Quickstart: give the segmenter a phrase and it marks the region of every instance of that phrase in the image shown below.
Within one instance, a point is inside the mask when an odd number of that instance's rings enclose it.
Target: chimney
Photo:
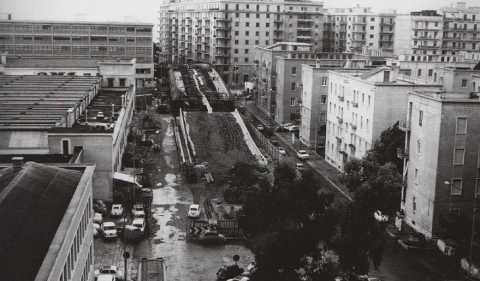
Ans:
[[[24,163],[24,158],[20,156],[16,156],[11,158],[13,168],[15,172],[16,172],[20,171]]]

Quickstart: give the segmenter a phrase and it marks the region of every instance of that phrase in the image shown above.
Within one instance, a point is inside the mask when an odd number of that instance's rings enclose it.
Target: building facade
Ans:
[[[277,42],[289,41],[311,43],[314,50],[322,50],[322,38],[325,9],[322,2],[304,0],[300,1],[278,0],[266,3],[262,3],[242,0],[234,1],[164,1],[160,7],[160,20],[159,29],[161,61],[175,64],[191,62],[205,62],[213,64],[221,72],[224,79],[232,87],[243,87],[244,82],[251,80],[255,70],[255,59],[252,50],[257,46],[268,46]]]
[[[379,137],[382,132],[404,118],[407,106],[408,92],[414,89],[439,89],[442,85],[428,84],[420,84],[397,79],[395,71],[388,67],[383,67],[372,70],[341,70],[329,71],[328,106],[327,117],[325,159],[334,167],[342,171],[345,163],[350,159],[363,157]]]
[[[302,92],[301,117],[299,137],[301,142],[306,145],[313,148],[323,156],[325,151],[326,124],[327,120],[328,90],[329,81],[328,76],[329,70],[341,69],[345,69],[346,66],[340,65],[327,61],[319,61],[314,65],[302,64]],[[363,69],[367,62],[363,60],[357,60],[355,61],[349,61],[349,71],[353,68]]]
[[[9,57],[36,58],[64,58],[104,60],[113,59],[127,60],[135,58],[137,63],[135,76],[138,87],[143,87],[145,79],[153,79],[153,59],[152,24],[128,23],[74,22],[39,21],[3,20],[0,23],[0,52],[7,52]]]
[[[377,50],[385,54],[393,54],[394,48],[394,37],[396,13],[395,11],[379,13],[373,12],[370,8],[357,6],[352,8],[332,9],[329,10],[324,29],[324,51],[351,52],[361,53],[364,49]]]
[[[480,197],[479,153],[480,129],[480,101],[477,95],[461,93],[438,91],[415,91],[409,94],[406,125],[406,165],[404,165],[405,184],[402,194],[402,203],[401,207],[405,215],[404,221],[410,226],[428,238],[437,237],[443,232],[441,222],[450,212],[459,215],[465,215],[471,219],[474,199]]]

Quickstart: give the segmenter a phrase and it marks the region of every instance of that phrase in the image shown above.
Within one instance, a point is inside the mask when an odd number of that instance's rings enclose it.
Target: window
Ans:
[[[297,83],[293,82],[291,84],[291,90],[295,90],[296,86],[296,84]]]
[[[244,52],[246,54],[248,54],[249,50],[250,49],[245,49]]]
[[[415,184],[418,184],[419,176],[419,172],[418,168],[415,168],[414,173],[414,178]]]
[[[249,60],[247,56],[245,59],[244,57],[244,62],[247,63],[248,63]]]
[[[245,45],[249,45],[249,40],[245,40]]]
[[[258,30],[257,32],[256,30],[255,35],[255,36],[259,36],[260,35]]]
[[[462,117],[458,117],[456,123],[456,134],[466,134],[467,130],[467,118]]]
[[[433,69],[429,69],[428,71],[428,75],[429,77],[433,76]]]
[[[246,22],[245,25],[247,27],[249,27],[250,26],[250,22]]]
[[[422,126],[423,122],[423,111],[421,110],[419,110],[419,114],[418,125],[421,126]]]
[[[420,139],[418,139],[417,142],[417,154],[421,154],[422,152],[422,144]]]
[[[125,78],[121,78],[120,77],[119,82],[120,87],[125,87],[126,85],[126,79]]]
[[[234,49],[234,54],[238,54],[238,49]]]
[[[239,35],[239,31],[235,31],[234,34],[236,36],[238,36]]]
[[[475,198],[480,198],[480,178],[476,178],[475,181]]]
[[[245,14],[247,19],[248,18],[250,17],[250,14],[248,13]]]
[[[291,97],[290,100],[290,106],[295,106],[295,97]]]
[[[465,149],[463,148],[455,148],[454,155],[454,159],[453,164],[458,165],[463,165],[464,163]]]
[[[327,100],[327,96],[326,95],[322,95],[321,98],[321,104],[326,104]]]
[[[327,77],[322,77],[322,86],[326,86],[327,84]]]
[[[237,20],[235,23],[235,27],[239,27],[239,22]]]
[[[412,209],[414,215],[416,211],[416,199],[414,195],[412,198]]]
[[[248,36],[249,36],[249,31],[245,31],[245,35]]]
[[[270,27],[270,23],[267,22],[266,25],[266,27]]]
[[[66,155],[70,154],[70,140],[67,139],[63,139],[62,142],[62,154]]]
[[[296,67],[292,67],[291,69],[291,73],[294,74],[296,74]]]
[[[462,79],[461,82],[461,86],[462,88],[466,88],[467,86],[467,79]]]
[[[453,179],[451,184],[451,188],[450,193],[452,195],[460,195],[462,194],[462,190],[463,180],[461,179]]]
[[[239,41],[237,40],[235,40],[234,43],[236,45],[238,45]]]
[[[417,72],[417,76],[421,76],[422,74],[422,73],[421,69],[418,69]]]

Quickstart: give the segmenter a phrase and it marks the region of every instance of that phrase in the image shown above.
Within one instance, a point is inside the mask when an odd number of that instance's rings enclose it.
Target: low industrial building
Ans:
[[[441,221],[450,213],[458,215],[466,215],[471,221],[475,202],[480,195],[479,155],[480,131],[480,100],[477,94],[428,90],[417,90],[411,92],[408,97],[407,120],[405,125],[406,137],[404,174],[405,180],[401,208],[404,212],[404,221],[415,230],[429,238],[438,238],[442,231]]]
[[[345,163],[351,159],[363,157],[384,130],[392,126],[399,121],[404,120],[407,108],[408,93],[416,89],[441,89],[441,84],[422,84],[396,78],[396,73],[389,67],[382,67],[371,70],[329,70],[328,105],[327,116],[326,139],[325,158],[328,163],[342,171]]]
[[[74,155],[81,151],[83,163],[96,163],[93,192],[95,198],[110,201],[113,197],[113,174],[122,170],[122,158],[127,142],[127,137],[135,106],[134,61],[106,62],[97,65],[98,70],[106,76],[24,75],[20,76],[8,75],[0,75],[0,102],[0,136],[0,154],[53,154]]]
[[[86,165],[64,165],[54,166],[30,162],[23,164],[22,158],[13,158],[13,164],[0,170],[0,219],[7,228],[0,232],[0,261],[2,265],[1,276],[2,280],[19,281],[27,280],[42,281],[90,281],[94,279],[93,225],[92,182],[95,167]]]

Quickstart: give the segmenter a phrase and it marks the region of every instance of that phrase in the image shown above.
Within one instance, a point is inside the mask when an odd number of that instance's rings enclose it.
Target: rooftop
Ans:
[[[88,96],[98,82],[99,78],[95,77],[63,76],[28,76],[0,75],[0,130],[43,130],[48,129],[64,122],[65,117],[69,109],[78,107]]]
[[[20,58],[8,57],[6,67],[9,68],[96,68],[97,64],[96,60],[90,59],[84,59],[62,58],[26,58],[22,57]]]
[[[10,20],[0,20],[0,23],[27,23],[50,24],[65,24],[88,25],[116,25],[129,26],[133,25],[138,26],[152,26],[153,28],[153,24],[149,23],[141,22],[132,22],[110,21],[76,21],[54,20],[41,20],[21,19],[14,19]]]
[[[475,103],[480,104],[480,92],[465,93],[461,92],[453,92],[437,91],[433,90],[429,91],[425,90],[417,90],[410,93],[410,94],[428,99],[444,103]]]
[[[56,234],[82,176],[82,172],[78,171],[49,166],[28,161],[23,167],[16,169],[12,167],[2,170],[0,177],[0,217],[3,226],[7,226],[8,231],[0,231],[0,261],[2,265],[2,279],[11,281],[34,280],[49,250],[50,245]]]

